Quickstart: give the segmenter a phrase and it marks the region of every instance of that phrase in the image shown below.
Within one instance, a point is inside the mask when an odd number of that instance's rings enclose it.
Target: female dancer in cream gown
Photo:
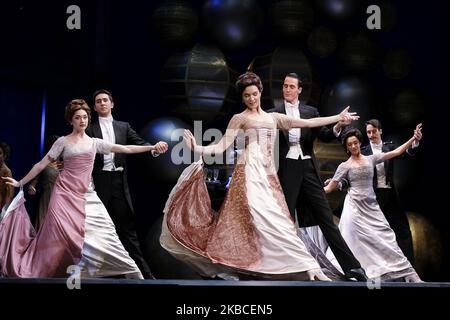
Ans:
[[[184,137],[189,147],[202,155],[219,154],[223,152],[233,143],[239,132],[243,133],[245,138],[245,148],[236,164],[231,184],[219,213],[213,212],[204,179],[201,160],[185,169],[172,191],[166,204],[160,244],[173,255],[196,269],[201,275],[212,277],[222,274],[242,275],[266,279],[329,280],[322,272],[318,263],[309,252],[300,238],[290,214],[278,179],[274,162],[274,144],[277,128],[308,127],[328,125],[344,119],[358,119],[355,115],[348,112],[348,108],[336,116],[310,119],[296,119],[277,113],[267,113],[262,110],[260,103],[262,88],[261,80],[253,73],[249,72],[240,76],[237,82],[237,87],[246,106],[245,111],[232,117],[224,136],[217,144],[204,147],[198,145],[190,132],[185,130]]]
[[[353,253],[367,273],[369,278],[378,278],[382,280],[402,279],[408,282],[421,282],[420,278],[397,244],[396,237],[379,206],[376,200],[376,195],[373,188],[373,181],[374,167],[381,162],[399,156],[409,148],[416,137],[417,133],[405,143],[394,150],[386,153],[380,153],[367,156],[361,155],[360,148],[363,134],[357,129],[350,129],[344,134],[343,143],[350,155],[348,160],[340,164],[330,182],[324,189],[327,194],[336,189],[338,182],[344,178],[348,180],[350,187],[345,198],[344,205],[339,224],[339,228],[343,237]],[[331,251],[328,249],[327,255],[331,261],[337,263]],[[421,130],[420,124],[417,130]]]

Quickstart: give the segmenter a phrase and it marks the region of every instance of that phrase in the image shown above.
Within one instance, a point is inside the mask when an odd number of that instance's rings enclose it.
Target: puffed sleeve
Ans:
[[[277,128],[284,130],[290,130],[292,127],[292,118],[284,114],[273,112],[275,113],[270,113],[274,118],[277,125]]]
[[[96,153],[104,154],[108,154],[111,153],[111,149],[113,145],[113,144],[102,139],[94,138],[93,138],[96,145]]]
[[[347,179],[348,172],[349,168],[346,162],[342,162],[338,167],[332,179],[338,182],[340,182],[343,178]]]
[[[63,136],[56,140],[47,154],[48,157],[52,159],[50,160],[56,160],[62,153],[64,149],[65,145],[65,137]]]
[[[370,156],[372,161],[372,165],[374,166],[384,161],[383,159],[384,153],[377,153],[379,154],[374,154]]]

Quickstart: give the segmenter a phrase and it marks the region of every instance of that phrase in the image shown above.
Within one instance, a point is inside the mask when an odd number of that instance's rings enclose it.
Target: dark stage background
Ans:
[[[264,107],[270,107],[280,95],[282,77],[272,73],[279,70],[306,72],[308,100],[326,116],[349,104],[362,115],[362,121],[376,116],[384,123],[385,136],[400,142],[410,136],[417,122],[424,122],[424,136],[418,155],[410,161],[398,160],[399,187],[405,209],[422,217],[428,232],[422,240],[430,262],[424,266],[425,280],[450,281],[449,264],[449,240],[450,222],[447,180],[449,165],[446,148],[448,144],[448,127],[444,80],[444,11],[436,0],[414,3],[407,1],[312,1],[123,1],[2,1],[0,5],[0,140],[7,141],[13,151],[8,163],[15,178],[21,178],[41,157],[42,114],[45,107],[45,134],[68,134],[71,128],[63,120],[65,103],[74,98],[85,98],[92,107],[92,93],[100,87],[112,91],[115,102],[113,115],[117,120],[127,121],[152,142],[156,142],[158,128],[163,128],[168,122],[192,127],[192,119],[208,120],[202,128],[216,127],[222,130],[232,114],[241,110],[240,100],[234,96],[233,85],[237,74],[243,73],[253,61],[254,70],[261,75],[265,86],[263,100]],[[143,242],[147,242],[154,223],[160,218],[168,194],[180,169],[165,164],[166,159],[149,159],[143,155],[129,156],[129,180],[138,220],[138,231]],[[372,4],[381,6],[382,30],[368,30],[366,8]],[[78,5],[81,10],[81,30],[69,30],[66,26],[68,5]],[[204,69],[193,75],[195,60],[202,60]],[[27,196],[30,213],[34,211],[35,199]],[[289,59],[304,58],[296,64]]]

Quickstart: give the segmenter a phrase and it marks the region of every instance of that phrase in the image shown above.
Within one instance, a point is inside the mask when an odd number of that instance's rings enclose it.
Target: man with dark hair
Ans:
[[[377,201],[388,222],[395,233],[398,244],[401,249],[410,262],[414,265],[414,257],[412,237],[408,220],[406,214],[401,205],[394,180],[394,167],[393,158],[377,165],[374,174],[373,180]],[[381,138],[382,132],[382,125],[378,119],[371,119],[365,123],[367,136],[369,140],[369,144],[361,148],[362,155],[370,155],[384,152],[388,152],[396,148],[395,144],[391,141],[383,142]],[[415,140],[411,147],[405,153],[411,156],[416,154],[418,149],[419,141]],[[417,134],[420,140],[422,136],[421,132],[416,128]]]
[[[342,268],[347,278],[355,278],[360,281],[366,281],[367,277],[360,264],[354,256],[342,237],[338,228],[333,221],[332,212],[327,200],[319,174],[313,150],[313,144],[316,137],[325,142],[331,141],[340,135],[342,127],[350,124],[339,122],[332,129],[325,127],[294,129],[280,133],[280,157],[278,174],[291,215],[295,220],[295,211],[297,211],[299,226],[309,226],[318,224],[324,236]],[[317,109],[299,101],[299,96],[302,90],[301,81],[298,75],[290,72],[284,79],[283,88],[284,103],[279,108],[275,108],[269,111],[282,113],[294,117],[307,119],[320,116]]]
[[[125,154],[117,154],[111,153],[105,156],[97,153],[92,174],[96,192],[104,204],[114,223],[119,237],[125,248],[136,263],[143,274],[144,278],[153,278],[149,267],[143,257],[140,247],[135,227],[135,217],[127,180],[127,166]],[[86,131],[89,136],[103,139],[113,143],[124,145],[147,145],[149,143],[141,138],[130,126],[129,123],[120,121],[114,120],[112,116],[112,109],[114,106],[112,95],[109,91],[103,89],[94,92],[94,108],[98,115],[98,121],[94,122]],[[167,143],[161,141],[155,144],[156,153],[151,152],[155,156],[160,153],[166,152],[168,148]]]

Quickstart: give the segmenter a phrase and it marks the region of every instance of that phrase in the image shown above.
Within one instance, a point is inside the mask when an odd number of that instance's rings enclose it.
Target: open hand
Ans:
[[[19,187],[20,185],[20,183],[14,179],[10,177],[1,177],[7,182],[4,182],[8,185],[12,185],[14,187]]]
[[[28,194],[31,195],[35,195],[37,191],[35,187],[31,184],[30,184],[28,188]]]
[[[53,163],[55,164],[55,169],[59,170],[59,171],[63,170],[64,166],[64,162],[61,160],[57,160]]]
[[[332,178],[329,178],[324,181],[324,185],[325,187],[329,185],[332,180]],[[343,187],[342,183],[340,180],[337,184],[337,187],[339,191],[342,191]]]
[[[183,137],[187,145],[191,150],[195,150],[196,145],[197,146],[194,136],[192,134],[189,130],[184,130],[183,135]]]

